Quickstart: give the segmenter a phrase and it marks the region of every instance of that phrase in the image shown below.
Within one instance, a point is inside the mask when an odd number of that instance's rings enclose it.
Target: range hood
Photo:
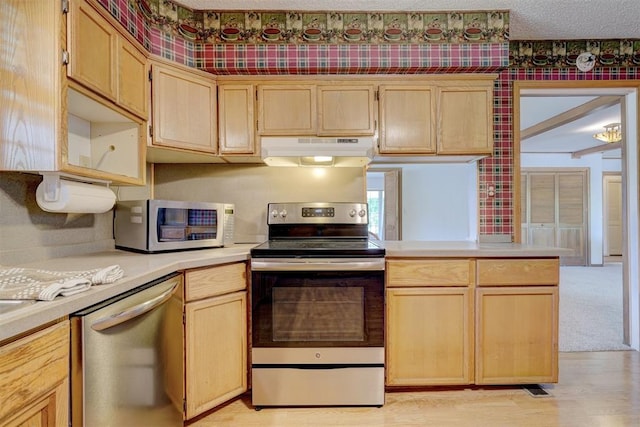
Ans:
[[[313,167],[324,166],[347,167],[362,167],[368,165],[375,154],[375,139],[371,137],[338,137],[330,138],[308,137],[262,137],[261,142],[262,159],[268,166],[308,166]]]

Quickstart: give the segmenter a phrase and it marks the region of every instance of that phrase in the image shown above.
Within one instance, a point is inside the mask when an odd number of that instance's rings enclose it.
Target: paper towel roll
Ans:
[[[103,213],[109,211],[114,205],[116,200],[116,196],[112,190],[106,186],[95,184],[90,184],[60,179],[58,195],[57,200],[46,200],[45,193],[45,181],[41,182],[37,188],[36,193],[36,200],[41,209],[48,212],[65,213]]]

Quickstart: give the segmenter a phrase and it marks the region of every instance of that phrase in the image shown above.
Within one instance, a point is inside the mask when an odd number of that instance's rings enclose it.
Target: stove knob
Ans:
[[[285,208],[284,210],[281,211],[280,214],[281,217],[284,218],[287,216],[287,212]]]
[[[355,209],[351,209],[349,212],[349,216],[351,217],[355,217],[356,213],[356,210]]]
[[[271,213],[271,216],[275,218],[278,216],[278,211],[274,209]]]
[[[366,215],[366,211],[363,209],[361,209],[358,214],[359,214],[360,217],[364,217]]]

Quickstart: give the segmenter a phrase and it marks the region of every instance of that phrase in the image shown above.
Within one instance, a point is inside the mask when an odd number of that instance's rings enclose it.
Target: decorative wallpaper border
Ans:
[[[629,67],[640,66],[640,40],[632,39],[617,39],[615,40],[580,40],[558,41],[513,41],[509,43],[509,66],[515,68],[575,68],[576,60],[579,54],[586,52],[593,54],[596,67]]]
[[[162,31],[195,43],[234,44],[351,44],[409,43],[414,44],[449,43],[498,43],[508,40],[509,22],[509,13],[505,11],[396,12],[274,11],[230,11],[192,10],[170,0],[129,0],[130,4],[136,6],[149,23]]]

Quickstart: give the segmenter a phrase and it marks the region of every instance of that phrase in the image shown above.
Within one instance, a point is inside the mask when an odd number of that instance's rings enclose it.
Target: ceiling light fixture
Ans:
[[[621,128],[621,123],[611,123],[604,126],[604,132],[594,134],[593,136],[594,138],[606,143],[612,143],[621,141],[622,137]]]

